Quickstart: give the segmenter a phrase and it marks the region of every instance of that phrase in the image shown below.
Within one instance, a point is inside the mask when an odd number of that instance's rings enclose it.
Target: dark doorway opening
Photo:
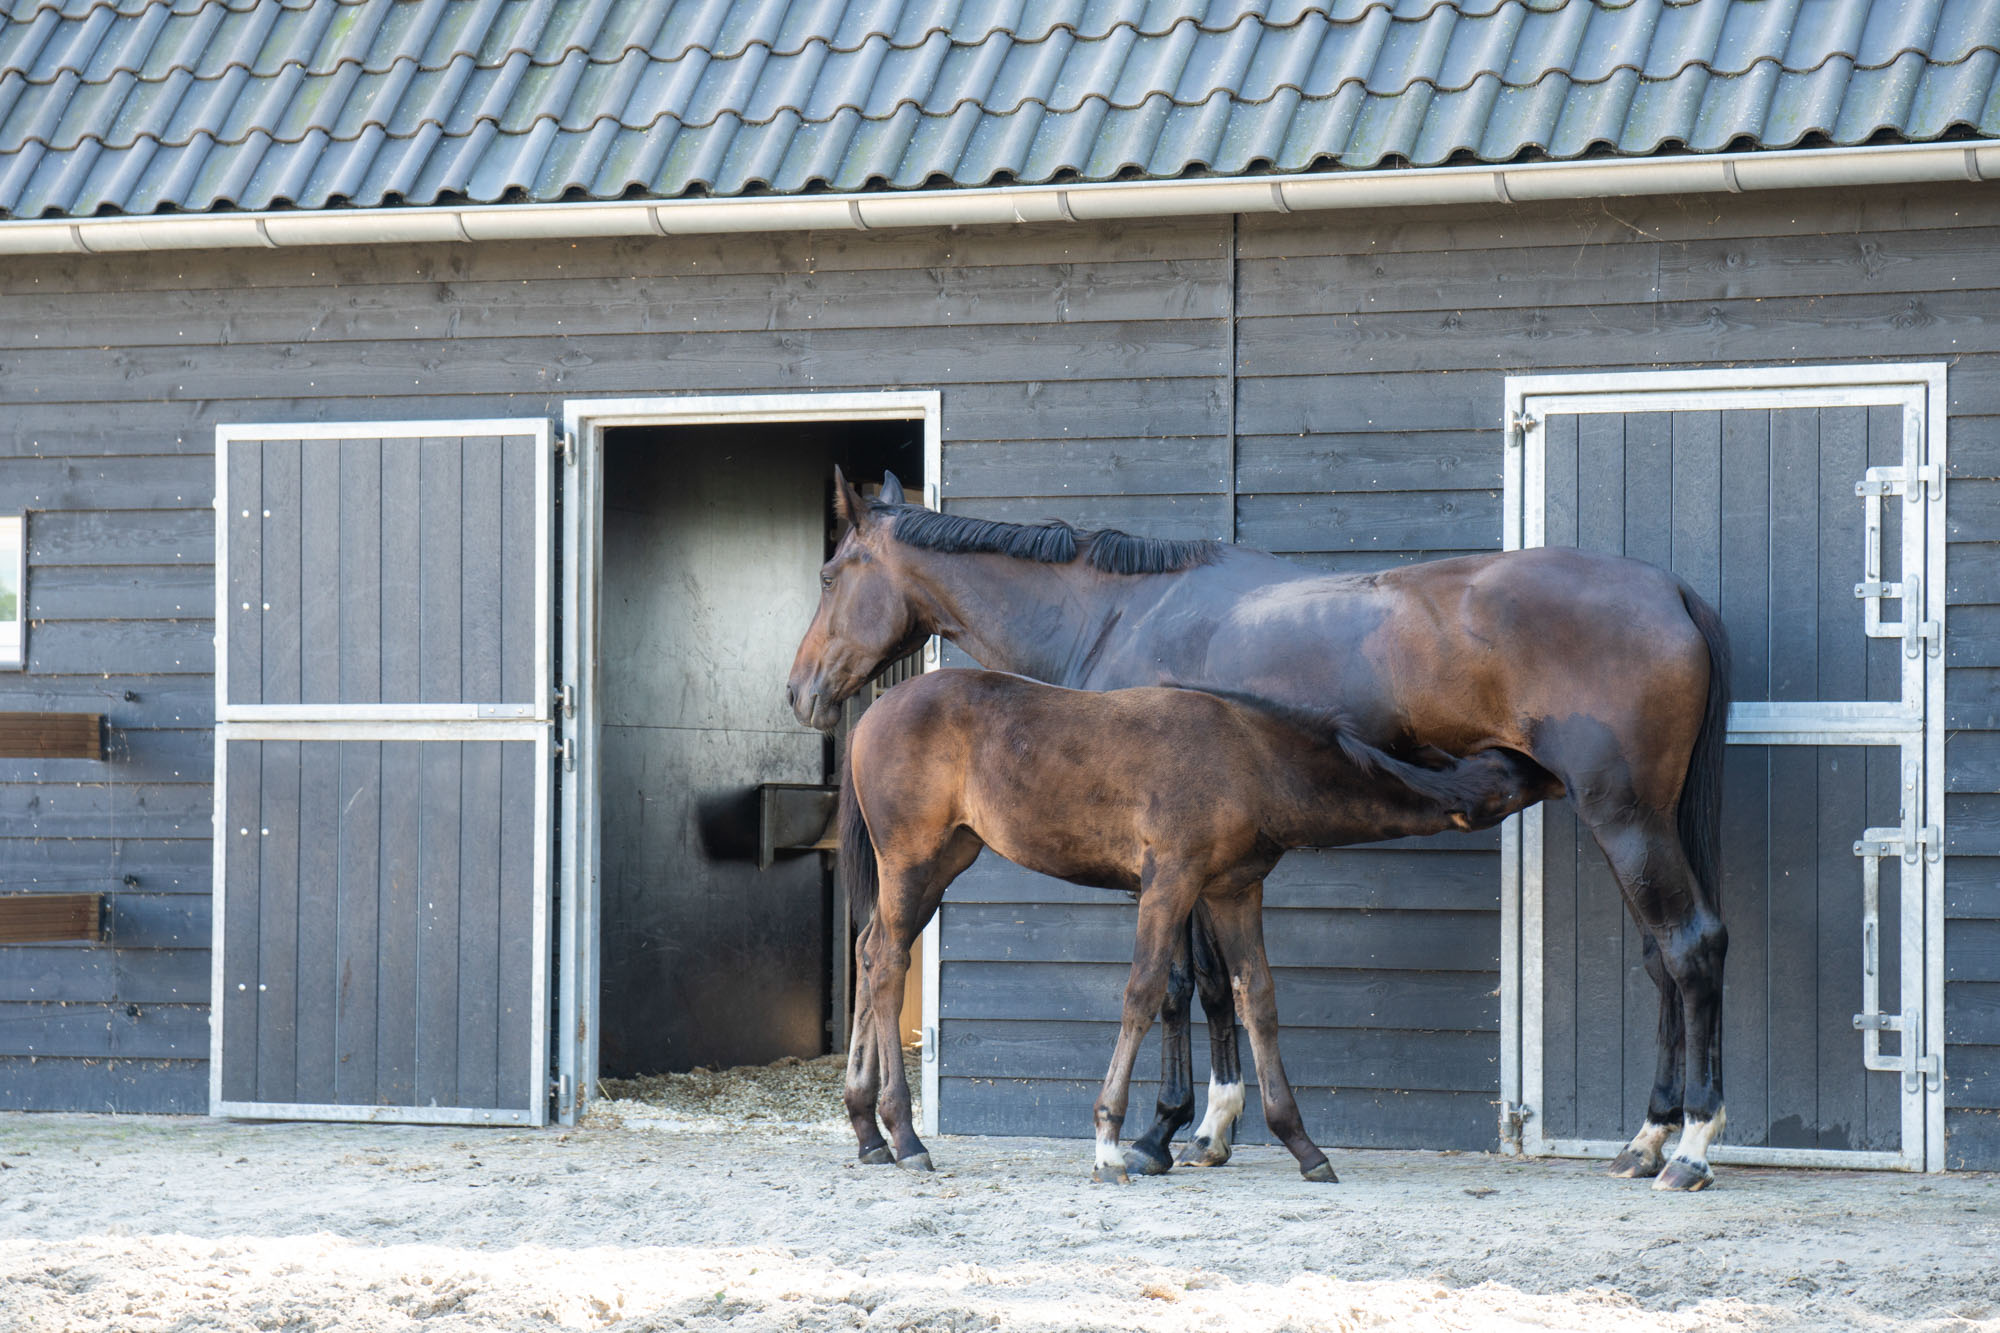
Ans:
[[[783,691],[795,648],[818,603],[817,569],[832,549],[832,466],[870,484],[892,469],[920,496],[924,457],[922,420],[618,427],[605,431],[598,679],[601,732],[601,1073],[621,1077],[816,1055],[843,1046],[848,933],[836,917],[829,854],[793,851],[758,869],[757,795],[760,784],[826,784],[835,780],[834,744],[795,721]]]

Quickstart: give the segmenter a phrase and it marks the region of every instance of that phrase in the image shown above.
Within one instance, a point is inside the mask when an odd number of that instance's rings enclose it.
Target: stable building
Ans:
[[[25,0],[0,19],[0,583],[0,1018],[0,1106],[525,1125],[574,1120],[601,1076],[820,1053],[844,1041],[848,940],[814,822],[835,756],[785,708],[784,679],[829,547],[831,468],[902,481],[951,513],[1244,542],[1332,571],[1553,542],[1629,553],[1675,569],[1721,610],[1736,646],[1722,902],[1731,933],[1724,1045],[1730,1127],[1716,1160],[1936,1169],[2000,1167],[2000,191],[2000,32],[1977,3],[1417,4],[1082,6],[758,5]],[[1639,1121],[1650,1079],[1656,1002],[1609,871],[1560,806],[1491,832],[1290,856],[1269,888],[1288,1065],[1322,1144],[1608,1155]],[[927,939],[915,1008],[929,1130],[1081,1135],[1109,1052],[1132,933],[1130,905],[986,859],[958,882]]]

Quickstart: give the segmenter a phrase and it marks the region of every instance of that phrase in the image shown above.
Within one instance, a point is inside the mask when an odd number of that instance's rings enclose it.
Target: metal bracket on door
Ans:
[[[1934,657],[1941,652],[1942,636],[1940,623],[1922,618],[1924,604],[1921,577],[1908,572],[1902,582],[1885,582],[1882,578],[1881,538],[1883,525],[1882,502],[1883,496],[1901,494],[1912,504],[1942,492],[1942,468],[1932,463],[1915,467],[1877,467],[1868,469],[1854,491],[1865,502],[1864,581],[1855,584],[1855,596],[1864,602],[1864,631],[1871,638],[1902,638],[1906,657],[1915,658],[1927,651]],[[1896,598],[1904,603],[1901,621],[1885,623],[1881,614],[1883,598]]]
[[[1938,860],[1941,854],[1940,831],[1936,825],[1918,826],[1921,768],[1914,760],[1904,764],[1901,826],[1892,828],[1868,828],[1854,844],[1854,854],[1862,859],[1863,975],[1863,1012],[1854,1016],[1853,1025],[1864,1034],[1864,1067],[1870,1071],[1903,1073],[1905,1091],[1916,1092],[1927,1080],[1934,1091],[1942,1079],[1938,1056],[1923,1054],[1922,1014],[1914,1008],[1895,1015],[1882,1013],[1880,997],[1880,865],[1884,859],[1900,857],[1906,864]],[[1886,1030],[1900,1035],[1900,1052],[1892,1058],[1881,1055],[1880,1034]]]

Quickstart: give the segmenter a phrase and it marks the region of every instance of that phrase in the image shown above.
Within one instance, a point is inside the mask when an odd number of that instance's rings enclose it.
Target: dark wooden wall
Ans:
[[[1233,536],[1339,569],[1498,546],[1501,378],[1508,372],[1891,358],[1952,360],[1950,1056],[1954,1164],[2000,1165],[2000,885],[2000,275],[1989,187],[1944,186],[1827,196],[1744,196],[1117,225],[0,260],[0,479],[31,516],[29,673],[0,680],[5,707],[103,709],[114,725],[114,759],[8,766],[0,884],[112,890],[112,944],[8,949],[0,966],[0,1105],[201,1109],[205,1037],[212,433],[217,422],[555,415],[572,396],[938,386],[944,393],[948,506],[1000,518],[1063,518],[1166,535]],[[1491,837],[1295,857],[1272,889],[1280,982],[1308,1116],[1331,1143],[1491,1144],[1497,1083],[1497,862]],[[1119,908],[1088,892],[1023,912],[1044,891],[1008,874],[977,872],[958,890],[944,927],[946,1127],[1083,1131],[1127,952]]]

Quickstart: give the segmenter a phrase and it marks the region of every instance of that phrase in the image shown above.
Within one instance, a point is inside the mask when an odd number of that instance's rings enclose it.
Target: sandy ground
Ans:
[[[1112,1187],[1088,1184],[1088,1145],[1077,1141],[935,1138],[933,1176],[855,1165],[845,1127],[813,1089],[830,1087],[835,1071],[816,1062],[758,1075],[613,1090],[651,1098],[609,1102],[588,1126],[568,1132],[212,1122],[198,1119],[17,1114],[0,1117],[0,1330],[193,1330],[748,1329],[1350,1330],[1355,1329],[2000,1329],[2000,1193],[1992,1176],[1921,1177],[1727,1168],[1708,1194],[1672,1197],[1601,1177],[1595,1165],[1448,1154],[1336,1152],[1341,1185],[1306,1185],[1279,1148],[1245,1147],[1229,1167]]]

